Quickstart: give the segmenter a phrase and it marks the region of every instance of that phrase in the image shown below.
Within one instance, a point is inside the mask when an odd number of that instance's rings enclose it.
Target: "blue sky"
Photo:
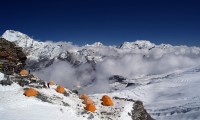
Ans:
[[[10,29],[20,31],[36,39],[43,41],[48,40],[61,41],[69,41],[75,44],[81,45],[89,43],[90,44],[99,41],[107,45],[118,45],[126,41],[134,41],[140,39],[150,40],[152,42],[157,44],[166,43],[177,45],[200,46],[200,9],[198,0],[190,0],[186,1],[182,0],[165,0],[167,1],[159,0],[125,0],[121,1],[113,0],[79,0],[67,1],[69,0],[45,1],[42,2],[38,0],[31,1],[11,1],[3,0],[1,3],[1,8],[0,31],[2,34],[5,30]]]

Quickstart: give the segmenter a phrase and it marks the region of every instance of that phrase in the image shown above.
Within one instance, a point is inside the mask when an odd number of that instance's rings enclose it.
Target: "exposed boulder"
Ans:
[[[132,115],[131,113],[132,120],[155,120],[152,118],[151,117],[144,108],[143,103],[142,101],[136,101],[133,105],[133,110],[131,111]]]
[[[4,86],[11,85],[13,84],[13,80],[12,82],[9,76],[7,76],[7,77],[1,80],[0,83],[0,84]],[[1,72],[1,74],[2,74],[2,73]],[[3,77],[4,77],[4,76],[3,75]]]
[[[70,90],[77,95],[78,95],[79,91],[78,93],[78,90]]]
[[[2,80],[1,79],[0,84],[4,86],[11,85],[12,85],[13,82],[10,80]]]
[[[110,83],[117,82],[123,83],[127,78],[123,78],[125,77],[118,75],[114,75],[110,77],[109,76],[109,81]]]

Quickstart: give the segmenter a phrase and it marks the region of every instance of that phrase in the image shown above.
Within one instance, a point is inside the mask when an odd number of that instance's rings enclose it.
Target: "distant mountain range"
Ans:
[[[10,41],[15,42],[18,46],[23,47],[28,57],[28,62],[27,67],[33,71],[34,71],[49,65],[56,59],[67,61],[76,66],[87,62],[94,63],[96,63],[105,59],[109,57],[120,57],[126,54],[142,54],[146,57],[160,58],[161,57],[169,53],[173,53],[178,55],[185,54],[192,55],[197,56],[195,55],[200,55],[200,48],[196,47],[178,46],[174,46],[167,44],[155,45],[155,44],[145,40],[138,40],[134,42],[125,42],[123,43],[119,46],[106,46],[99,42],[97,42],[91,45],[78,46],[73,44],[69,42],[53,42],[51,41],[41,42],[33,39],[27,35],[17,31],[12,30],[8,30],[3,33],[2,37]]]
[[[87,44],[83,46],[78,46],[73,44],[69,42],[59,42],[47,41],[43,42],[39,41],[33,39],[27,35],[17,31],[12,30],[8,30],[1,36],[9,41],[15,42],[18,46],[22,47],[27,56],[27,63],[26,68],[36,73],[40,77],[47,80],[54,79],[60,79],[57,81],[61,81],[68,78],[72,79],[76,79],[80,86],[94,85],[94,81],[98,79],[107,79],[109,81],[109,85],[112,86],[112,90],[117,90],[125,88],[128,85],[134,84],[138,84],[134,82],[120,81],[121,80],[117,78],[121,78],[132,80],[131,79],[141,78],[139,77],[144,76],[155,74],[161,74],[172,71],[177,69],[181,69],[186,67],[193,66],[199,61],[200,51],[199,47],[178,46],[174,46],[167,44],[156,45],[146,40],[138,40],[134,42],[125,42],[118,46],[106,46],[99,42],[97,42],[91,45]],[[58,72],[56,75],[52,75],[52,70],[58,71],[59,69],[63,71],[62,75],[57,76]],[[113,83],[113,79],[110,80],[110,78],[116,78]],[[99,76],[104,76],[104,78],[100,78]],[[69,75],[64,74],[69,72]],[[71,65],[65,65],[69,63]],[[102,70],[99,69],[103,69],[103,73]],[[77,83],[73,84],[77,85]]]

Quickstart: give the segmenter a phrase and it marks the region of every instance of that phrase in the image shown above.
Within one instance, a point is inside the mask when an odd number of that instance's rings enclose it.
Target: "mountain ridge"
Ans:
[[[40,77],[47,80],[52,79],[57,79],[56,75],[52,76],[51,69],[62,69],[69,73],[72,79],[76,79],[79,81],[88,81],[90,84],[97,79],[103,79],[97,74],[104,74],[105,78],[102,78],[107,80],[111,77],[116,76],[121,76],[125,78],[130,79],[140,78],[140,76],[144,76],[154,74],[162,74],[171,70],[179,69],[197,64],[200,54],[200,47],[177,46],[173,46],[168,44],[163,44],[157,45],[149,41],[143,40],[138,40],[134,42],[125,42],[118,46],[106,46],[99,42],[89,45],[87,44],[83,46],[76,46],[69,42],[51,42],[53,41],[40,42],[31,38],[28,36],[20,32],[11,30],[7,30],[2,36],[4,38],[10,41],[14,42],[19,46],[23,48],[27,56],[27,61],[26,68],[32,71],[37,73]],[[113,86],[114,89],[117,85],[121,89],[121,86],[127,86],[121,83],[119,84]],[[153,71],[147,69],[152,69],[151,65],[155,65],[157,68]],[[126,72],[120,71],[125,68],[129,71]],[[101,72],[100,68],[108,72]],[[182,61],[181,59],[184,59],[188,61]],[[83,83],[84,87],[87,84]],[[66,65],[68,69],[64,68]],[[65,78],[58,78],[61,79],[67,79]],[[58,65],[61,68],[57,68]],[[154,61],[158,61],[157,63]],[[67,70],[70,69],[70,71]]]
[[[73,43],[67,42],[51,42],[53,41],[40,42],[31,38],[27,35],[17,31],[11,30],[7,30],[2,36],[2,38],[4,38],[8,40],[8,41],[15,42],[18,46],[23,47],[29,59],[32,60],[39,61],[40,57],[44,58],[55,59],[53,58],[58,57],[63,53],[69,53],[77,55],[78,54],[85,57],[88,56],[94,56],[92,57],[99,56],[113,56],[113,55],[114,51],[116,53],[114,56],[117,56],[117,54],[121,54],[132,53],[136,54],[139,53],[147,53],[147,54],[153,49],[160,49],[161,51],[165,50],[165,52],[174,52],[176,48],[179,49],[179,47],[184,47],[187,49],[192,49],[191,52],[195,52],[199,54],[200,48],[196,47],[180,46],[173,46],[169,44],[165,44],[157,45],[146,40],[138,40],[134,42],[125,42],[123,43],[119,46],[106,46],[99,42],[97,42],[91,45],[86,44],[86,45],[80,47],[72,44]],[[108,50],[105,52],[101,49],[106,49]],[[84,62],[88,60],[84,60],[83,62]],[[106,52],[110,51],[110,53]]]

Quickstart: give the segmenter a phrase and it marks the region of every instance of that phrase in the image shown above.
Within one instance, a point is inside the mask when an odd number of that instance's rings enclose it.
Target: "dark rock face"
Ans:
[[[37,98],[44,102],[52,103],[49,99],[48,101],[48,97],[42,94],[39,94],[35,97]]]
[[[12,85],[13,82],[9,80],[2,80],[1,82],[0,80],[0,84],[4,86],[11,85]]]
[[[113,98],[113,99],[122,100],[124,101],[135,102],[135,100],[126,98],[121,98],[116,96],[114,97]]]
[[[131,111],[132,115],[131,113],[132,120],[155,120],[152,118],[151,117],[144,108],[143,103],[142,101],[136,101],[133,105],[133,110]]]
[[[4,73],[9,75],[10,74],[11,74],[15,72],[19,72],[25,65],[25,63],[27,58],[23,51],[21,47],[16,46],[16,44],[12,42],[10,42],[3,38],[0,38],[0,71]]]
[[[26,61],[27,65],[26,63],[26,68],[30,69],[32,71],[38,71],[42,68],[47,67],[53,64],[54,60],[55,59],[44,58],[40,58],[39,61],[32,60],[28,60]]]
[[[17,57],[18,57],[20,61],[23,65],[24,67],[26,64],[25,65],[27,58],[24,52],[23,53],[23,49],[20,47],[15,47],[17,55]]]
[[[137,86],[141,84],[135,83],[128,83],[126,87]]]
[[[78,90],[72,90],[72,92],[78,95]]]
[[[127,79],[122,76],[118,75],[114,75],[110,77],[109,78],[109,82],[113,83],[114,82],[118,82],[123,83],[124,79],[125,80]]]

